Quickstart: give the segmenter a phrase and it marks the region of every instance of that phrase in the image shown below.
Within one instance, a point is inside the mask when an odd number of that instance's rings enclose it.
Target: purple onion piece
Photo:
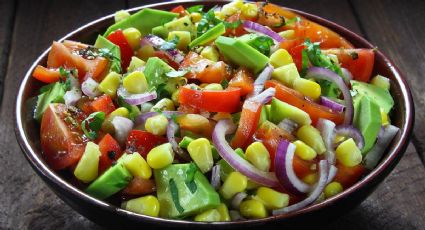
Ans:
[[[124,117],[116,116],[111,122],[115,130],[115,137],[118,142],[122,145],[124,145],[124,144],[127,139],[129,133],[132,129],[134,124],[133,123],[130,119]]]
[[[278,127],[282,129],[283,130],[287,131],[288,133],[292,133],[297,129],[299,125],[294,121],[290,119],[286,118],[282,120],[278,125]]]
[[[326,159],[327,159],[329,164],[331,165],[335,164],[336,159],[335,158],[335,154],[334,147],[333,143],[335,138],[335,123],[329,120],[320,118],[317,123],[316,128],[319,130],[325,145],[326,150],[325,155]]]
[[[258,76],[254,82],[254,88],[253,92],[248,95],[247,96],[246,98],[248,99],[252,97],[254,97],[261,93],[264,89],[264,85],[266,81],[270,79],[274,69],[273,68],[269,63]]]
[[[213,166],[211,174],[211,184],[215,190],[218,190],[220,187],[221,183],[221,179],[220,175],[221,167],[219,164],[215,164],[217,165]]]
[[[89,77],[82,83],[81,87],[83,94],[91,98],[93,98],[100,95],[101,93],[98,89],[99,84],[94,80],[90,77]]]
[[[176,140],[175,139],[175,134],[178,130],[179,128],[177,124],[171,119],[169,119],[169,121],[166,132],[167,137],[168,141],[172,146],[173,151],[183,160],[187,162],[188,162],[191,160],[187,153],[182,149],[179,146]]]
[[[324,96],[322,96],[321,95],[320,100],[321,105],[325,106],[329,108],[333,111],[340,113],[342,113],[344,110],[345,106],[338,103]]]
[[[257,23],[251,21],[245,20],[243,23],[243,28],[249,32],[256,33],[258,33],[271,37],[277,44],[285,40],[277,33],[270,29],[269,28]]]
[[[144,103],[148,102],[157,98],[157,96],[156,91],[149,92],[137,94],[130,94],[125,88],[121,86],[117,91],[117,95],[123,98],[125,102],[131,105],[140,105]]]
[[[238,193],[232,198],[231,203],[232,208],[236,210],[239,210],[240,205],[243,200],[248,196],[247,193],[243,192],[240,192]]]
[[[363,148],[365,144],[364,138],[360,131],[356,128],[354,126],[348,125],[340,125],[335,128],[336,135],[348,137],[353,138],[353,139],[356,143],[357,146],[360,150],[363,149]]]
[[[184,57],[179,50],[175,49],[168,49],[164,50],[162,49],[162,45],[166,42],[165,40],[155,35],[149,34],[150,35],[146,35],[141,41],[141,46],[150,45],[156,49],[165,51],[170,57],[172,60],[179,64],[184,60]]]
[[[384,131],[382,135],[380,135],[372,149],[367,152],[365,157],[363,161],[364,167],[370,170],[371,170],[376,167],[376,166],[379,162],[379,161],[383,156],[386,150],[391,143],[391,142],[397,134],[399,132],[399,128],[395,126],[391,125],[387,125],[384,129]]]

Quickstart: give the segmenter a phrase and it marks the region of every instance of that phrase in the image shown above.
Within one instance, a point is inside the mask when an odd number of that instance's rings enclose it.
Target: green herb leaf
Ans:
[[[297,22],[300,22],[301,20],[301,18],[297,16],[293,18],[286,21],[285,20],[285,25],[289,25],[293,24]]]
[[[170,179],[169,182],[169,186],[172,199],[175,206],[175,207],[179,213],[183,213],[184,212],[184,208],[180,205],[179,196],[179,194],[177,186],[174,180],[175,179]]]
[[[185,10],[189,13],[202,13],[203,11],[203,7],[205,6],[201,5],[197,5],[190,7]]]
[[[271,55],[270,54],[270,49],[274,44],[274,42],[270,37],[266,36],[257,36],[251,43],[250,41],[250,46],[251,46],[263,54],[267,56]]]
[[[223,89],[226,89],[228,87],[229,81],[227,79],[223,79],[220,83]]]
[[[97,133],[101,128],[103,122],[105,118],[105,113],[103,112],[97,112],[90,114],[81,124],[82,129],[86,137],[87,137],[92,140],[96,139],[98,137],[98,133]]]
[[[242,21],[240,20],[238,20],[234,22],[230,22],[222,21],[226,28],[227,29],[235,29],[241,25],[242,23]]]

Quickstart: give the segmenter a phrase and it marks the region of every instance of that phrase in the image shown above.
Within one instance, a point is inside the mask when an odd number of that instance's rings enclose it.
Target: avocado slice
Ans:
[[[185,17],[180,18],[152,28],[152,34],[159,36],[163,38],[167,38],[168,37],[168,33],[172,31],[187,31],[191,33],[193,39],[196,34],[195,29],[195,27],[189,16],[185,16]]]
[[[154,170],[154,176],[157,189],[157,195],[160,205],[160,216],[168,218],[182,218],[193,215],[212,208],[215,208],[220,205],[220,198],[218,194],[214,189],[206,178],[193,163],[189,163],[185,164],[173,164],[163,169]]]
[[[37,103],[34,112],[34,117],[37,121],[41,121],[42,116],[49,105],[51,103],[64,103],[65,85],[59,82],[57,82],[45,86],[40,89],[41,93],[41,94],[38,95],[37,99]]]
[[[245,43],[236,39],[222,36],[219,36],[215,41],[216,46],[217,46],[222,54],[229,60],[237,65],[246,67],[250,69],[256,73],[260,72],[267,64],[269,62],[269,58],[264,55],[252,47]]]
[[[205,33],[200,36],[194,40],[189,44],[189,49],[191,49],[196,46],[207,44],[226,32],[226,29],[223,23],[220,23],[210,29]]]
[[[373,146],[375,142],[381,127],[381,120],[380,109],[378,105],[374,101],[370,100],[368,96],[357,95],[354,99],[354,109],[355,113],[354,118],[354,126],[359,129],[364,138],[365,144],[364,148],[362,150],[363,157]]]
[[[389,91],[380,87],[370,84],[358,81],[353,80],[349,82],[351,82],[352,88],[354,91],[363,96],[365,96],[378,105],[384,112],[388,114],[394,105],[394,101]]]
[[[94,47],[100,49],[104,48],[108,49],[113,56],[114,57],[112,61],[111,59],[110,71],[111,70],[117,73],[121,73],[121,63],[120,48],[116,45],[111,42],[104,37],[100,35],[98,35]]]
[[[114,31],[118,29],[122,29],[123,30],[127,28],[133,27],[139,30],[143,36],[147,35],[147,34],[151,33],[153,27],[159,26],[172,20],[178,16],[178,14],[166,11],[151,9],[145,8],[147,9],[143,9],[127,18],[114,24],[110,26],[104,34],[105,37]]]
[[[275,98],[272,98],[271,106],[269,115],[271,116],[269,118],[273,123],[277,124],[283,120],[283,119],[288,118],[292,120],[301,125],[307,125],[311,124],[311,120],[309,115],[304,111],[298,108],[280,100]]]
[[[125,167],[121,160],[126,155],[123,155],[116,164],[111,167],[93,182],[89,186],[85,191],[90,195],[99,199],[103,199],[107,198],[121,190],[125,188],[132,179],[132,175]]]

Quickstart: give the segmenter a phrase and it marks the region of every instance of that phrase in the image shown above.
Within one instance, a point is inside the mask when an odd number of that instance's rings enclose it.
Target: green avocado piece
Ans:
[[[64,101],[65,87],[63,83],[57,82],[45,86],[40,89],[42,93],[38,95],[37,100],[36,106],[34,112],[34,117],[37,121],[41,121],[42,117],[42,116],[49,105],[49,104],[54,103],[63,103]]]
[[[172,31],[187,31],[191,33],[192,37],[196,34],[194,29],[195,27],[189,16],[185,16],[185,17],[180,18],[152,28],[152,34],[159,36],[163,38],[167,38],[168,37],[168,33]]]
[[[120,48],[116,45],[111,42],[104,37],[100,35],[98,35],[94,47],[100,49],[104,48],[108,49],[113,56],[114,57],[111,63],[110,69],[115,72],[117,73],[121,73],[121,65]]]
[[[206,178],[193,163],[188,163],[186,164],[173,164],[158,170],[154,170],[154,176],[157,189],[157,195],[160,205],[160,216],[167,218],[182,218],[196,214],[198,214],[206,210],[217,207],[220,203],[220,198],[218,194],[214,189]]]
[[[123,159],[124,154],[117,162],[116,164],[111,167],[93,182],[89,186],[85,191],[90,195],[99,199],[103,199],[107,198],[121,190],[125,188],[132,179],[132,174],[126,169],[124,165],[120,159]]]
[[[196,46],[207,44],[226,32],[226,29],[223,23],[220,23],[210,29],[205,33],[200,36],[194,40],[189,44],[189,49],[191,49]]]
[[[145,8],[147,9],[143,9],[127,18],[114,24],[110,26],[104,34],[105,37],[114,31],[118,29],[122,29],[123,30],[127,28],[133,27],[139,30],[143,36],[147,35],[147,34],[151,33],[153,27],[159,26],[172,20],[178,16],[178,14],[166,11],[151,9]]]
[[[166,72],[167,73],[174,70],[173,68],[169,66],[166,62],[157,57],[152,57],[147,60],[147,62],[145,66],[144,73],[150,87],[156,87],[161,84],[166,82],[168,77],[166,76]]]
[[[349,82],[351,82],[352,88],[355,91],[359,94],[367,97],[372,101],[378,105],[384,112],[388,114],[391,110],[394,105],[394,101],[389,91],[380,87],[370,84],[358,81],[353,80]]]
[[[368,96],[357,95],[354,99],[354,109],[355,113],[354,118],[354,126],[359,129],[364,138],[365,144],[364,148],[361,151],[364,156],[373,146],[375,142],[381,127],[381,120],[380,109],[378,105],[374,101],[370,100]]]
[[[288,118],[292,120],[301,125],[307,125],[311,124],[311,120],[309,115],[304,111],[298,108],[280,100],[275,98],[272,98],[271,106],[269,115],[271,116],[269,118],[273,123],[277,124],[283,120],[283,119]]]
[[[245,43],[250,44],[255,41],[255,39],[259,37],[259,35],[252,33],[248,34],[246,34],[236,38],[238,40]]]
[[[256,73],[260,72],[267,64],[269,62],[269,58],[264,55],[252,47],[245,43],[236,39],[222,36],[219,36],[215,41],[216,46],[217,46],[222,54],[229,60],[237,65],[246,67],[250,69]]]

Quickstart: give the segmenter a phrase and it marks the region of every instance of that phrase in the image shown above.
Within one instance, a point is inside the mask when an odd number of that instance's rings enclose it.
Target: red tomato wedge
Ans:
[[[115,110],[115,106],[113,103],[112,99],[107,95],[105,94],[101,96],[96,98],[94,101],[90,102],[91,113],[92,112],[103,112],[107,115],[113,111]]]
[[[185,8],[181,5],[180,5],[176,7],[171,10],[172,13],[176,13],[180,15],[181,16],[185,15]]]
[[[113,32],[107,36],[107,39],[116,45],[119,46],[120,50],[121,60],[121,66],[123,71],[126,71],[129,65],[134,52],[130,45],[126,39],[122,31],[120,29]]]
[[[336,55],[342,67],[348,69],[352,74],[354,79],[359,81],[368,82],[372,74],[374,63],[375,56],[375,52],[371,49],[329,49],[327,50],[323,50],[324,53]]]
[[[51,83],[59,81],[60,77],[60,73],[58,69],[54,69],[46,68],[40,65],[37,65],[32,75],[35,78],[45,83]]]
[[[229,83],[229,87],[240,88],[241,90],[241,96],[245,96],[250,93],[254,90],[254,82],[252,74],[247,69],[243,68],[241,68],[235,73],[233,77],[230,81]]]
[[[189,52],[185,57],[180,67],[184,69],[190,68],[190,72],[185,75],[186,78],[191,79],[197,79],[203,83],[221,83],[224,79],[229,80],[231,76],[229,70],[228,65],[221,61],[217,62],[214,62],[201,56],[194,52]]]
[[[193,89],[189,86],[185,86],[180,88],[179,99],[179,103],[183,105],[189,105],[193,107],[211,112],[226,112],[230,113],[237,112],[240,107],[240,88],[228,88],[224,90],[201,90]]]
[[[285,86],[277,81],[273,80],[269,80],[265,82],[265,88],[275,87],[276,91],[275,97],[282,101],[292,105],[308,113],[314,125],[316,124],[319,118],[327,119],[332,121],[338,125],[343,123],[344,119],[344,113],[340,113],[334,112],[328,108],[324,106],[318,104],[313,101],[308,100],[299,92]]]
[[[122,151],[119,144],[110,134],[106,134],[100,141],[98,144],[101,155],[99,159],[99,174],[100,174],[110,167],[114,161],[118,160],[121,156],[122,155]]]
[[[126,144],[126,149],[130,151],[131,152],[137,152],[146,159],[147,154],[148,154],[151,149],[157,146],[167,142],[167,138],[161,136],[157,136],[146,131],[137,130],[133,130],[129,133]]]
[[[40,140],[44,158],[53,169],[58,170],[67,168],[76,165],[81,157],[85,149],[85,143],[82,137],[83,135],[81,128],[73,125],[74,122],[80,124],[85,117],[86,116],[74,107],[72,109],[64,104],[58,104],[54,103],[49,105],[43,115],[41,123],[40,134]]]
[[[366,169],[362,165],[358,165],[353,167],[347,167],[341,164],[337,163],[336,167],[338,168],[337,174],[336,175],[334,179],[334,181],[338,182],[342,184],[343,188],[347,188],[351,186],[357,182],[360,178],[360,177],[366,173]]]
[[[257,128],[261,113],[262,105],[261,103],[248,100],[246,100],[243,105],[238,127],[234,137],[231,142],[231,145],[234,149],[239,148],[245,149],[252,141],[252,137],[255,132]]]

